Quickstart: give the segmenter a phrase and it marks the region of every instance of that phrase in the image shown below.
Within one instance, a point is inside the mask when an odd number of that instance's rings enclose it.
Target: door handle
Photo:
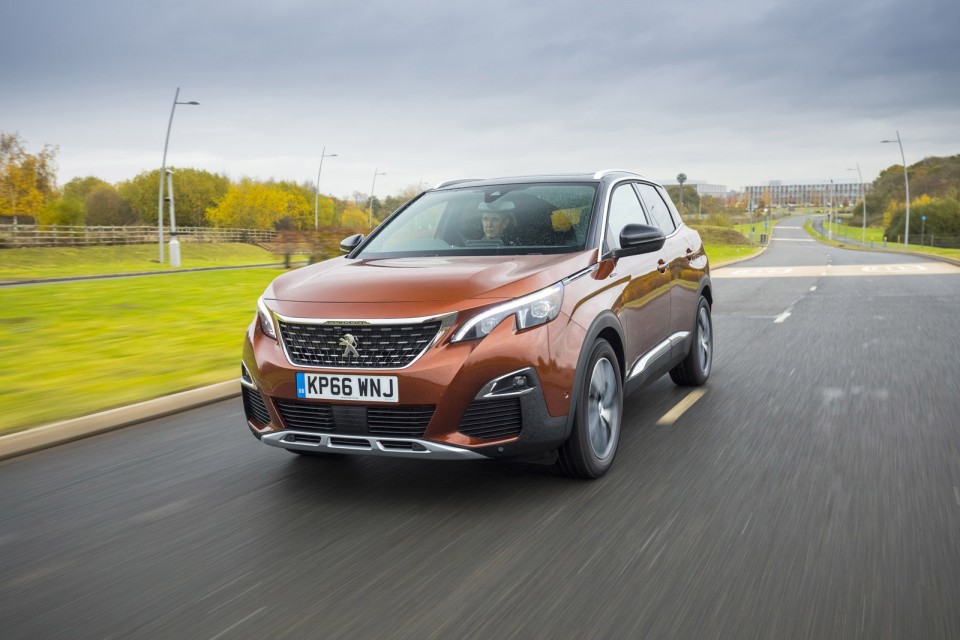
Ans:
[[[662,258],[658,260],[658,264],[657,268],[661,274],[665,273],[666,270],[668,265]]]
[[[686,252],[686,258],[688,261],[692,259],[694,254],[693,250],[687,247]]]

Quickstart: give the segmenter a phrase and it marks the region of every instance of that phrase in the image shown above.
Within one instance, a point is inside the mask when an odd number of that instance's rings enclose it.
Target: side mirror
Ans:
[[[662,229],[653,226],[640,224],[628,224],[621,231],[619,238],[621,248],[615,252],[615,257],[621,257],[627,255],[643,254],[657,251],[665,245],[666,236]]]
[[[355,249],[360,244],[364,238],[364,234],[355,234],[342,240],[340,244],[340,250],[344,253],[349,253]]]

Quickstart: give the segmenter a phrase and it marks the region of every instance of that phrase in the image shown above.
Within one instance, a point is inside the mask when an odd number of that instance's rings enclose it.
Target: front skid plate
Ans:
[[[325,453],[349,454],[375,456],[443,460],[481,460],[490,458],[479,453],[467,449],[441,444],[427,440],[389,437],[373,437],[368,435],[316,433],[288,430],[264,435],[260,439],[264,444],[285,449]]]

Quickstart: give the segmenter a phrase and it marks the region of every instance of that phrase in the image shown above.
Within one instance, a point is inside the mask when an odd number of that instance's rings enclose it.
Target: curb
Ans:
[[[130,425],[145,420],[161,417],[241,395],[239,380],[233,380],[175,394],[74,419],[59,422],[0,437],[0,460],[6,459]]]

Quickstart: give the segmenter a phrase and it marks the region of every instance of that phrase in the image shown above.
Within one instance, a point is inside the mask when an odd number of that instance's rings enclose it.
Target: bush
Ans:
[[[952,198],[930,198],[925,195],[911,203],[911,236],[914,236],[919,244],[920,232],[922,228],[927,235],[954,237],[960,236],[960,202]],[[906,218],[905,207],[901,205],[894,209],[891,219],[884,232],[887,237],[893,239],[904,235]],[[926,215],[926,220],[921,225],[921,218]]]

